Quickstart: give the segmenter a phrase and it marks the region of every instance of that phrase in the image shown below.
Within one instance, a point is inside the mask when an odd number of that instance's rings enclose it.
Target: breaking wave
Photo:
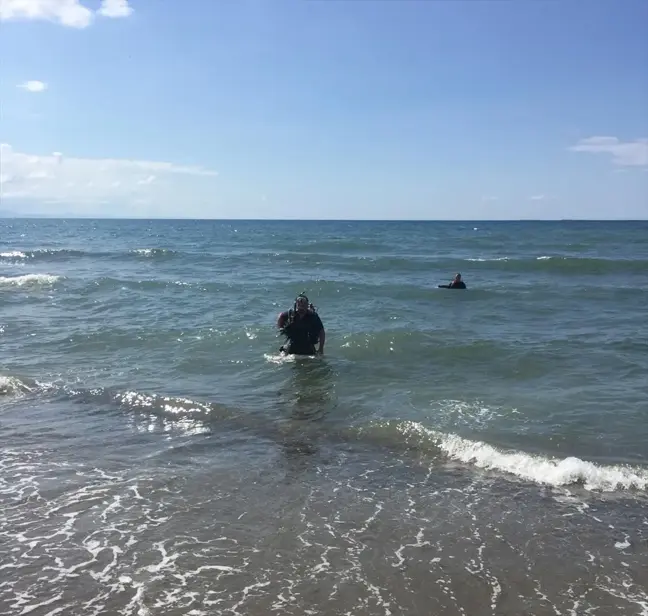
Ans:
[[[28,285],[51,285],[60,279],[60,276],[45,274],[29,274],[25,275],[4,277],[6,276],[0,276],[0,288],[5,287],[22,287]]]
[[[335,441],[363,443],[395,450],[414,449],[434,464],[449,462],[498,473],[540,485],[556,487],[576,485],[593,492],[648,491],[648,468],[636,465],[611,465],[599,464],[572,456],[559,458],[517,450],[506,450],[479,440],[468,439],[456,434],[439,431],[415,421],[403,420],[367,421],[355,426],[331,429],[323,422],[319,427],[322,437]],[[11,377],[0,377],[0,392],[10,396],[58,394],[89,404],[110,405],[125,412],[151,414],[166,423],[191,421],[191,429],[195,432],[197,423],[202,423],[202,430],[214,430],[214,422],[231,421],[234,428],[244,428],[268,439],[282,439],[282,432],[274,429],[272,418],[265,419],[216,403],[135,391],[115,391],[108,388],[91,389],[59,386]]]

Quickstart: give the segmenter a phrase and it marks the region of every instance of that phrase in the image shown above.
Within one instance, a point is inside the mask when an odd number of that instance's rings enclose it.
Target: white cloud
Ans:
[[[42,92],[47,89],[47,84],[43,82],[35,80],[30,80],[18,85],[17,87],[34,93],[38,93]]]
[[[100,8],[98,11],[99,14],[106,17],[115,18],[126,17],[130,15],[133,11],[132,7],[130,7],[127,0],[103,0]]]
[[[213,177],[219,175],[214,171],[197,166],[184,166],[168,162],[122,159],[99,159],[64,157],[59,151],[46,156],[16,152],[9,144],[0,144],[0,166],[2,173],[0,180],[0,196],[4,199],[26,199],[45,202],[84,203],[99,203],[103,201],[115,201],[130,203],[157,195],[164,197],[173,186],[169,183],[179,181],[179,176],[196,176]],[[183,187],[176,186],[180,194]]]
[[[596,136],[584,139],[568,149],[575,152],[598,153],[603,153],[611,155],[614,164],[621,166],[632,166],[637,167],[648,166],[648,139],[637,139],[633,141],[623,142],[616,137],[604,136]]]
[[[21,20],[43,20],[58,23],[64,26],[75,28],[86,28],[91,24],[96,14],[106,17],[113,18],[126,17],[134,11],[129,5],[128,0],[103,0],[98,11],[94,12],[86,6],[79,0],[0,0],[0,21]]]
[[[0,0],[0,20],[44,20],[58,22],[65,26],[77,28],[85,28],[92,22],[93,12],[76,0]]]
[[[560,198],[554,194],[536,194],[530,196],[529,199],[530,201],[539,202],[555,202]]]

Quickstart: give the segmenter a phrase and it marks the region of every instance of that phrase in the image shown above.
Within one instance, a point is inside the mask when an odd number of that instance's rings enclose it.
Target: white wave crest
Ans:
[[[59,280],[60,276],[45,274],[27,274],[27,275],[8,277],[4,277],[0,276],[0,286],[9,286],[40,285],[47,285],[52,284]]]
[[[138,248],[130,251],[131,255],[132,254],[148,257],[155,256],[169,256],[174,254],[174,251],[169,249],[163,248]]]
[[[14,250],[15,251],[4,252],[0,253],[0,257],[3,258],[9,258],[7,259],[15,258],[13,259],[22,258],[27,258],[26,254],[22,252]]]
[[[0,375],[0,395],[16,395],[32,391],[32,388],[18,378]]]
[[[582,484],[585,489],[593,491],[648,490],[648,469],[626,465],[600,465],[571,456],[563,459],[552,458],[515,451],[505,451],[479,441],[473,441],[451,434],[444,434],[430,430],[416,422],[406,422],[400,430],[405,433],[415,433],[430,438],[449,458],[481,468],[509,473],[521,478],[540,484],[559,486],[574,484]]]

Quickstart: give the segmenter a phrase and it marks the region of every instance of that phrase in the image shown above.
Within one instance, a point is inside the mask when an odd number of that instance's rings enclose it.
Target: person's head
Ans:
[[[462,278],[460,273],[457,273],[455,276],[454,280],[457,282],[461,281]]]
[[[310,302],[309,303],[308,297],[301,293],[295,300],[295,308],[297,312],[301,315],[305,314],[308,310]]]

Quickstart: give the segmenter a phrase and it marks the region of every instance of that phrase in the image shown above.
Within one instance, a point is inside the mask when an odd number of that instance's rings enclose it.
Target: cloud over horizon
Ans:
[[[8,144],[0,144],[0,197],[2,201],[23,199],[72,204],[79,204],[118,201],[122,203],[136,203],[154,196],[164,196],[169,189],[169,179],[175,176],[187,176],[213,178],[219,174],[215,171],[198,166],[179,165],[170,162],[122,159],[98,159],[66,157],[58,151],[46,156],[17,152]]]
[[[581,152],[597,154],[602,153],[611,155],[613,163],[618,166],[641,167],[648,166],[648,139],[644,138],[636,139],[634,141],[622,142],[617,137],[605,136],[594,136],[585,139],[581,139],[577,144],[570,147],[569,150],[576,152]]]
[[[102,0],[99,8],[96,12],[90,9],[79,0],[0,0],[0,21],[37,20],[54,22],[67,27],[82,29],[90,26],[96,15],[108,18],[123,18],[132,14],[133,9],[129,4],[128,0]]]

